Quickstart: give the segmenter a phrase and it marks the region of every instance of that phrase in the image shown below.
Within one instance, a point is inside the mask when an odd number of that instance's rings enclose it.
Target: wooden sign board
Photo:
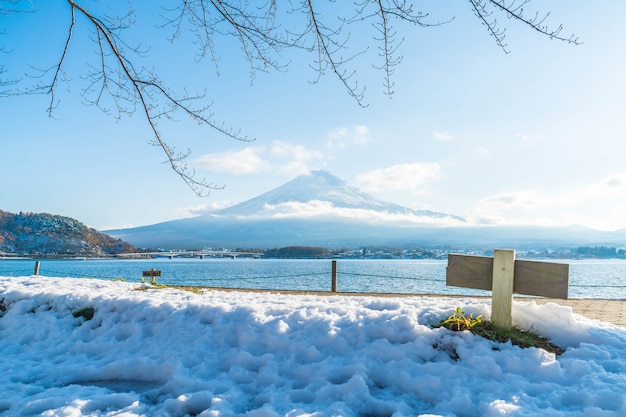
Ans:
[[[568,299],[568,287],[569,265],[565,264],[522,260],[514,260],[514,272],[513,293],[561,299]],[[493,279],[493,257],[471,256],[455,254],[449,254],[446,272],[446,285],[491,291]]]

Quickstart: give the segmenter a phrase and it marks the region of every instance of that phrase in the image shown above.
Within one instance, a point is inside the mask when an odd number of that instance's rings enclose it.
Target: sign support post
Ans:
[[[503,250],[497,249],[494,251],[492,285],[492,322],[496,325],[500,327],[510,328],[512,324],[512,307],[514,280],[514,274],[515,250]]]

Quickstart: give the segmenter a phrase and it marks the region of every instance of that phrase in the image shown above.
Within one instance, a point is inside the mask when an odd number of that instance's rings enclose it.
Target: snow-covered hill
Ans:
[[[138,250],[125,242],[120,241],[89,227],[75,219],[68,217],[46,213],[12,213],[0,210],[0,254],[35,254],[72,256],[76,255],[85,256],[100,256],[121,253],[134,252]]]

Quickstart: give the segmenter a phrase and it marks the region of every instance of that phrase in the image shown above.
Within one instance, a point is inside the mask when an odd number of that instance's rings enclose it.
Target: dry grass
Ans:
[[[510,329],[500,328],[489,322],[483,322],[470,330],[472,333],[496,342],[503,343],[509,341],[514,345],[524,348],[529,348],[534,347],[543,349],[558,356],[565,352],[563,349],[555,345],[545,338],[537,335],[530,330],[526,331],[513,327]]]

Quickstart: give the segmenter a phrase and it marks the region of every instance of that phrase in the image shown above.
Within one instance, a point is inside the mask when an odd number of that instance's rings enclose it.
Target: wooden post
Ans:
[[[332,262],[332,278],[331,291],[333,292],[337,292],[337,262],[338,261],[334,260]]]
[[[157,270],[154,268],[150,269],[152,270],[147,271],[143,271],[143,277],[150,277],[151,279],[151,284],[156,286],[157,282],[156,277],[160,277],[162,273],[162,271],[161,270]]]
[[[515,250],[505,250],[497,249],[494,251],[492,285],[492,322],[498,326],[508,328],[512,327],[512,305],[514,281]]]
[[[39,273],[40,265],[40,261],[36,261],[35,264],[34,271],[33,275],[37,276]]]

